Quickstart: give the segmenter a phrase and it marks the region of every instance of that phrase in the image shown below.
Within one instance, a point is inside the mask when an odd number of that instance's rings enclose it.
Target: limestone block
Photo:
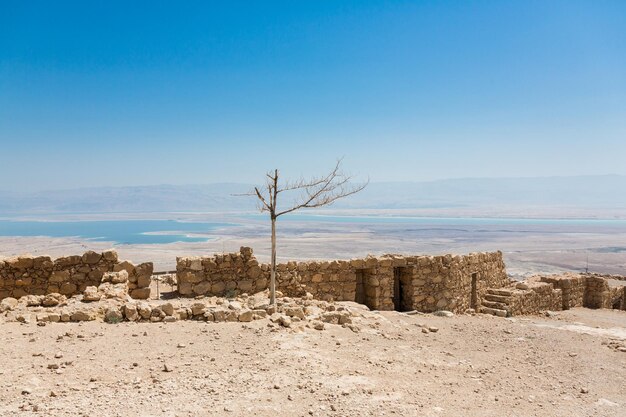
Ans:
[[[197,258],[195,258],[191,260],[189,267],[190,270],[195,271],[201,271],[203,270],[202,263],[201,259]]]
[[[8,266],[12,268],[19,269],[25,269],[32,268],[34,265],[34,261],[32,257],[28,256],[22,256],[18,257],[10,258],[5,261]]]
[[[136,276],[140,277],[145,276],[149,277],[154,273],[153,268],[154,270],[153,263],[151,262],[145,262],[147,263],[142,263],[134,267],[134,271]]]
[[[97,269],[89,272],[88,275],[89,280],[95,282],[101,282],[104,275],[105,274],[101,271]]]
[[[123,261],[113,266],[113,272],[118,272],[124,270],[129,274],[129,276],[133,274],[134,269],[134,265],[128,261]]]
[[[83,257],[76,255],[73,256],[71,256],[58,258],[54,261],[55,269],[62,269],[76,265],[80,263]]]
[[[152,310],[150,306],[150,305],[145,302],[139,302],[136,306],[138,312],[141,318],[144,319],[148,320],[151,316]]]
[[[207,281],[206,281],[193,285],[193,292],[197,295],[202,295],[206,294],[210,291],[211,287],[211,283]]]
[[[103,275],[102,281],[105,282],[110,282],[114,284],[126,283],[128,280],[129,275],[127,271],[125,270],[121,270],[123,271],[113,272],[108,272]]]
[[[109,323],[118,323],[122,321],[123,321],[123,315],[119,308],[113,307],[106,309],[105,316],[105,321]]]
[[[141,318],[140,317],[136,304],[128,303],[123,306],[124,315],[128,321],[137,321]]]
[[[76,322],[87,321],[92,321],[96,319],[97,317],[96,311],[92,309],[81,309],[72,313],[70,317],[72,321]]]
[[[112,262],[117,262],[118,260],[118,255],[116,251],[112,249],[110,250],[108,250],[102,253],[102,257],[107,261]]]
[[[255,287],[257,291],[260,291],[266,289],[268,285],[268,280],[265,278],[264,277],[257,279],[257,281],[255,283]]]
[[[254,316],[254,312],[248,309],[244,309],[239,312],[238,320],[241,322],[248,322],[252,321]],[[265,311],[262,312],[265,313]]]
[[[136,299],[147,299],[150,297],[150,293],[151,291],[149,287],[145,288],[137,288],[131,291],[130,294],[131,298]]]
[[[247,272],[248,277],[252,278],[250,279],[255,279],[259,277],[261,275],[262,271],[260,267],[258,266],[254,266],[250,268],[249,268]]]
[[[78,289],[78,288],[75,284],[68,282],[66,282],[61,285],[60,289],[60,293],[66,295],[72,295],[76,293]]]
[[[56,306],[63,303],[67,300],[65,296],[57,293],[52,293],[45,296],[42,301],[42,305],[45,307],[51,307]]]
[[[149,274],[147,275],[139,275],[137,278],[137,286],[140,287],[149,287],[151,283],[151,275]]]
[[[87,264],[95,264],[99,262],[102,257],[102,255],[93,251],[86,251],[82,256],[82,262],[83,262]]]
[[[201,271],[197,271],[193,272],[191,271],[187,271],[179,275],[180,278],[179,282],[186,282],[194,284],[197,283],[202,282],[204,279],[204,275]]]
[[[173,316],[174,314],[174,307],[172,303],[166,303],[160,306],[161,310],[167,315],[165,316]]]
[[[100,300],[102,296],[98,291],[98,289],[94,286],[88,286],[83,293],[83,301],[90,302],[94,301],[98,301]]]
[[[185,282],[180,283],[179,281],[178,288],[178,293],[183,296],[188,296],[193,294],[193,288],[191,283]]]
[[[6,298],[4,298],[0,303],[0,313],[3,313],[7,311],[11,311],[15,309],[16,308],[18,304],[18,300],[14,298],[10,297]]]

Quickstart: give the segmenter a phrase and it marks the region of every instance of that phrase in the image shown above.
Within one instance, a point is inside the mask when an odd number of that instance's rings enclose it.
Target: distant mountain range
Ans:
[[[422,182],[372,182],[364,191],[336,203],[334,209],[375,209],[382,210],[395,209],[436,211],[473,210],[478,212],[499,207],[517,208],[521,212],[526,208],[572,208],[609,210],[613,213],[626,216],[626,176],[609,175],[605,176],[456,179]],[[110,213],[121,212],[203,212],[250,211],[255,209],[255,197],[237,196],[253,189],[253,184],[216,183],[203,185],[167,185],[87,188],[26,193],[0,191],[0,214]]]

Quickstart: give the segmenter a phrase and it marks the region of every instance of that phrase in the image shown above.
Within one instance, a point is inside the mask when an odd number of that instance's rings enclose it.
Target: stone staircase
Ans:
[[[506,289],[487,289],[486,293],[483,297],[481,304],[480,312],[486,314],[502,317],[506,317],[510,315],[510,307],[512,299],[511,298],[512,294],[510,290]]]

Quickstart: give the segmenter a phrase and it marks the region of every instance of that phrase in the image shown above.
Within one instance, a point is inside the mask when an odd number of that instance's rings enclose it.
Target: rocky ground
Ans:
[[[166,301],[148,302],[151,313],[144,321],[127,322],[125,304],[99,301],[89,307],[96,311],[92,321],[57,323],[36,320],[48,318],[54,309],[77,309],[81,300],[67,300],[52,308],[19,304],[0,316],[0,416],[203,416],[207,415],[306,416],[622,416],[626,414],[626,311],[576,309],[537,317],[498,318],[481,315],[455,315],[451,317],[391,312],[371,312],[353,303],[324,303],[303,299],[282,299],[277,313],[263,315],[263,300],[259,296],[230,301],[215,299],[169,301],[174,307],[173,315],[160,316]],[[235,311],[247,321],[216,321],[216,311]],[[121,317],[103,322],[112,305],[120,305]],[[188,320],[181,319],[182,311],[192,312]]]

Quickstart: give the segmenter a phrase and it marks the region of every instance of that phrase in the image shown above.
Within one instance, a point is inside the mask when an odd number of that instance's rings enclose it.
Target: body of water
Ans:
[[[210,238],[189,235],[208,234],[218,228],[230,226],[230,224],[224,223],[194,222],[182,222],[171,220],[123,220],[89,221],[20,221],[0,220],[0,236],[22,236],[77,237],[89,240],[100,241],[110,241],[119,244],[158,244],[178,242],[199,242],[206,241]]]
[[[233,223],[224,223],[197,221],[189,222],[170,220],[109,220],[87,221],[34,221],[0,220],[0,236],[23,236],[76,237],[88,240],[113,242],[117,244],[155,244],[179,242],[201,242],[209,240],[209,235],[219,228],[234,226],[238,223],[255,222],[268,220],[266,215],[252,215],[232,216]],[[334,216],[324,215],[294,214],[281,217],[279,221],[298,222],[305,227],[306,223],[325,223],[382,226],[386,225],[408,229],[432,227],[443,230],[467,229],[472,230],[508,231],[513,230],[552,231],[556,230],[574,232],[581,231],[626,230],[626,220],[562,219],[487,218],[442,218],[386,216]]]

